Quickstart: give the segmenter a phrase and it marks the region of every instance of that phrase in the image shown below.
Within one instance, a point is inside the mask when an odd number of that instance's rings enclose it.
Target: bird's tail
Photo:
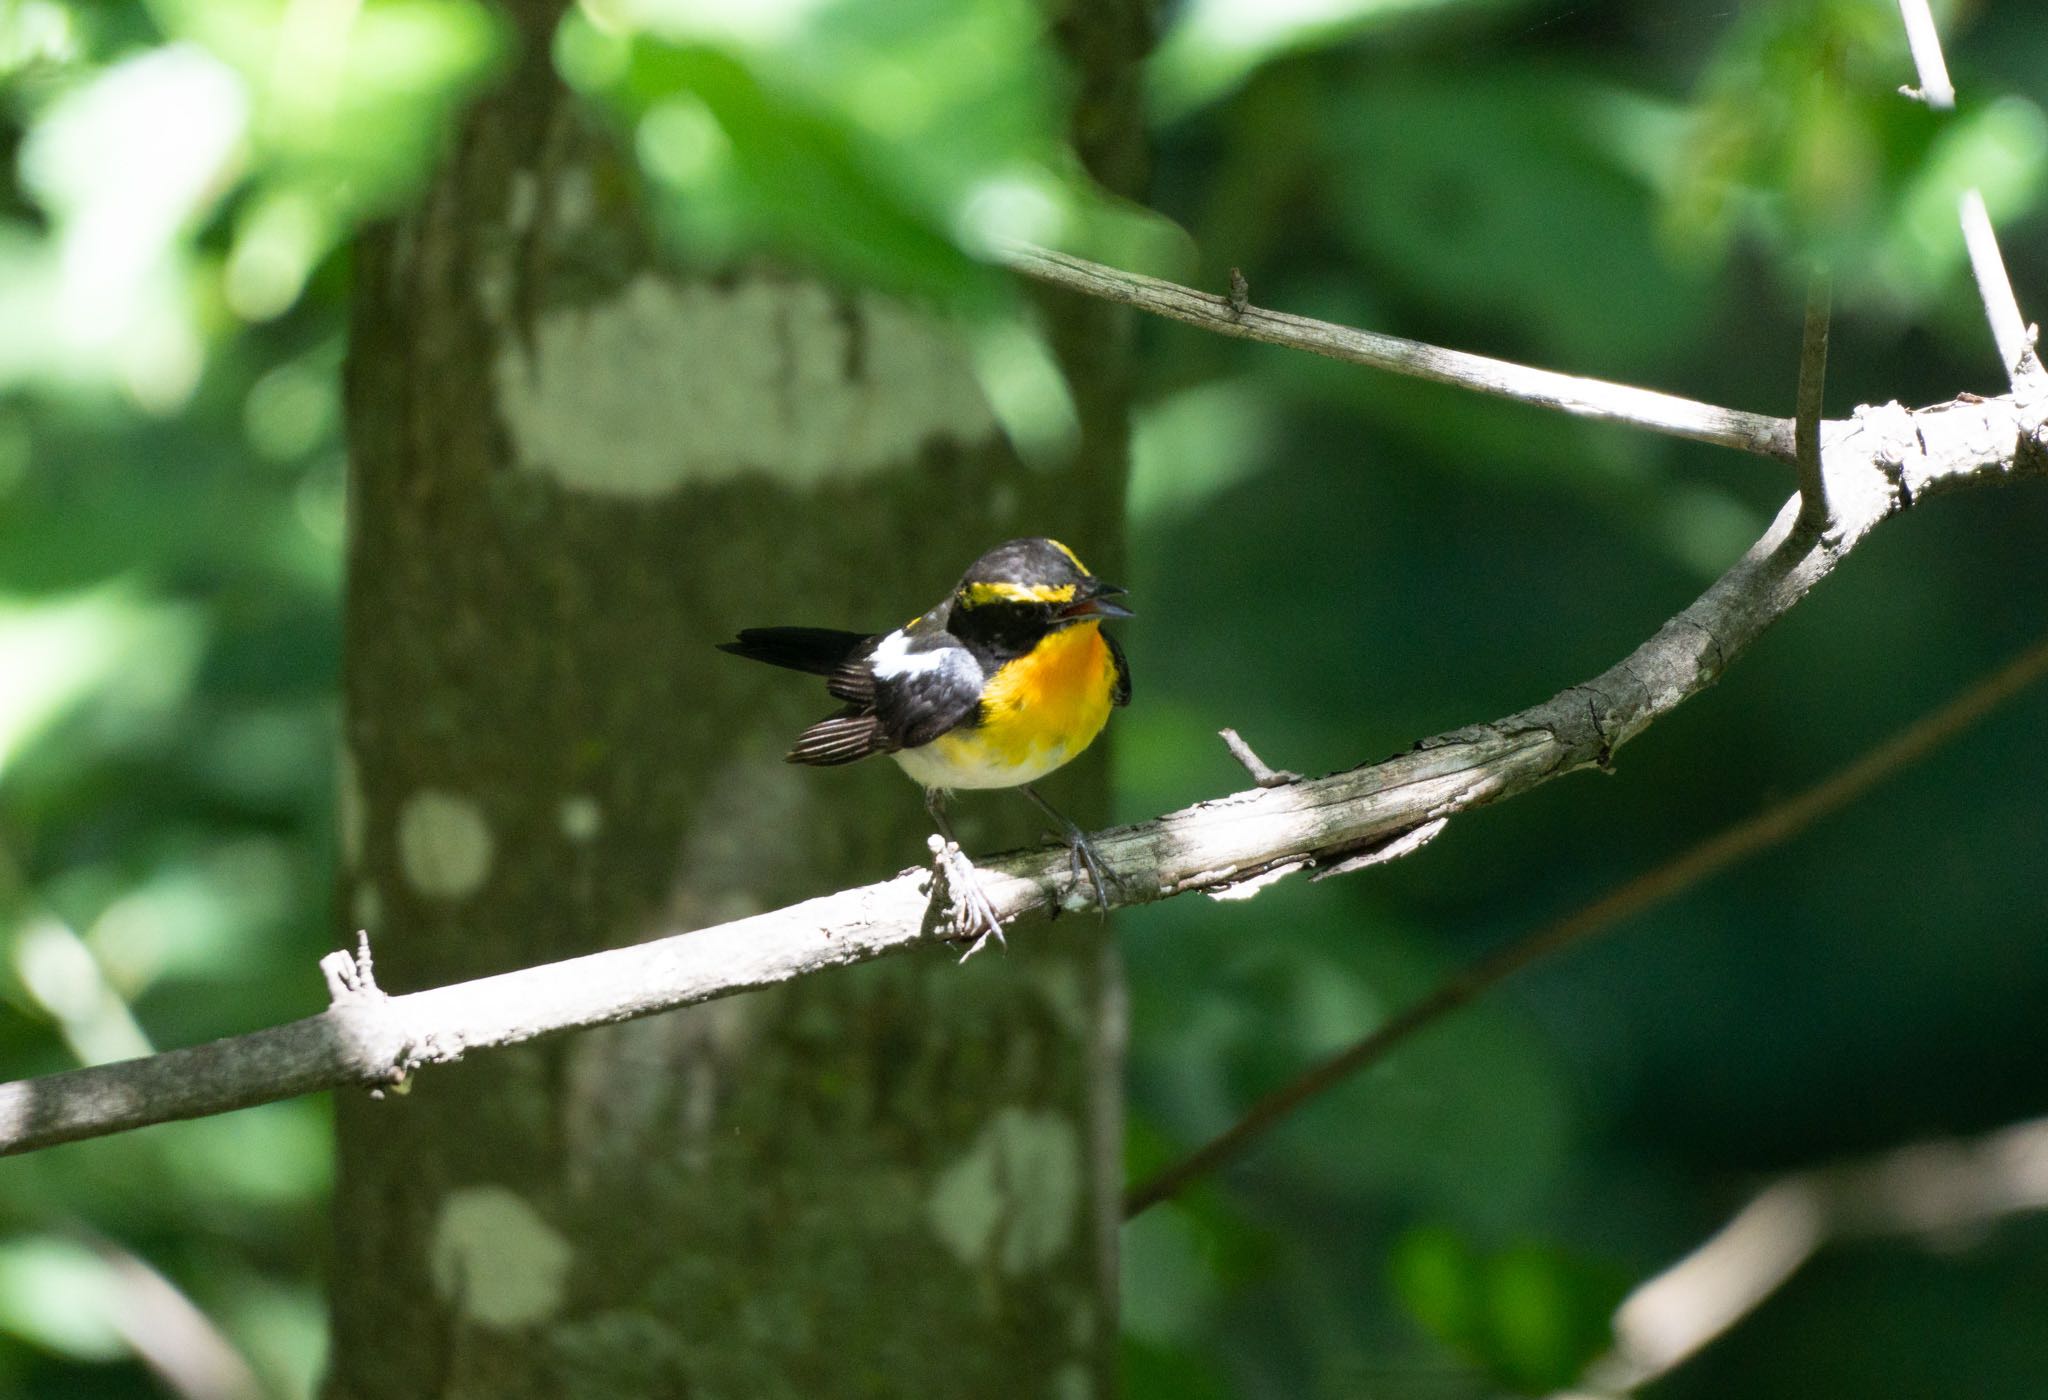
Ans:
[[[772,627],[743,629],[735,641],[718,645],[720,650],[764,663],[810,673],[829,676],[838,670],[868,638],[866,634],[832,629],[804,627]]]

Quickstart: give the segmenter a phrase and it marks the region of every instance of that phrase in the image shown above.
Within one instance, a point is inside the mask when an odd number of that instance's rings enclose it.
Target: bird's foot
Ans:
[[[975,868],[956,842],[935,834],[929,841],[938,882],[934,888],[934,899],[942,890],[949,902],[947,916],[956,932],[952,941],[960,941],[972,935],[974,940],[961,957],[962,964],[983,949],[991,940],[1006,950],[1007,946],[1000,918],[981,885]]]
[[[1059,905],[1062,909],[1084,907],[1072,901],[1078,893],[1085,872],[1099,912],[1105,915],[1110,911],[1110,891],[1114,886],[1092,844],[1082,829],[1050,803],[1032,785],[1024,784],[1021,790],[1056,828],[1057,838],[1066,845],[1069,855],[1069,889]]]
[[[1062,837],[1068,849],[1070,888],[1077,891],[1085,871],[1098,911],[1106,916],[1110,909],[1109,891],[1110,879],[1086,834],[1069,823]]]

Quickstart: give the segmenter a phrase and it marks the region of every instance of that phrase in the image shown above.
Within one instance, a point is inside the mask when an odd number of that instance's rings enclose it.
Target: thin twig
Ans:
[[[1791,461],[1794,453],[1792,421],[1700,403],[1668,394],[1523,365],[1257,307],[1236,294],[1226,298],[1031,245],[1012,244],[999,254],[1006,266],[1033,279],[1233,337],[1277,345],[1535,405],[1594,420],[1625,423],[1656,432]]]
[[[2040,373],[2039,364],[2032,361],[2033,338],[2019,308],[1990,217],[1980,192],[1972,187],[1960,196],[1959,219],[1974,275],[2003,367],[2015,390],[2022,388],[2028,372]]]
[[[1300,781],[1303,775],[1289,770],[1271,768],[1250,747],[1234,728],[1226,727],[1218,731],[1219,735],[1233,756],[1246,770],[1260,788],[1274,787]]]
[[[1797,463],[1802,505],[1798,527],[1805,538],[1817,538],[1827,527],[1831,518],[1822,463],[1822,415],[1828,350],[1832,278],[1824,271],[1816,271],[1808,283],[1797,385],[1795,429]]]
[[[1927,0],[1900,0],[1900,9],[1910,49],[1920,80],[1919,88],[1901,88],[1902,93],[1924,102],[1936,111],[1954,109],[1956,96],[1947,70],[1940,40]]]
[[[1562,919],[1483,958],[1347,1047],[1257,1101],[1236,1123],[1193,1152],[1131,1189],[1126,1199],[1126,1219],[1176,1194],[1236,1156],[1307,1102],[1380,1061],[1400,1045],[1530,965],[1579,944],[1768,846],[1783,842],[1959,734],[2048,673],[2048,640],[2043,640],[1933,712],[1917,720],[1805,792],[1727,828]]]

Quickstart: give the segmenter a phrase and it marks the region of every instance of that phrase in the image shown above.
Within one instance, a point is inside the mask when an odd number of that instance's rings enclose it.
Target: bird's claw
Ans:
[[[950,900],[950,916],[957,931],[952,942],[974,934],[974,941],[959,958],[962,964],[983,949],[992,940],[1006,951],[1007,945],[1000,918],[979,882],[976,870],[957,843],[935,836],[931,840],[936,872]]]
[[[1069,874],[1071,886],[1078,889],[1085,871],[1099,912],[1105,915],[1110,911],[1109,889],[1110,880],[1086,835],[1075,826],[1064,834],[1069,856]]]
[[[1077,892],[1085,870],[1099,912],[1105,916],[1110,910],[1110,893],[1113,884],[1085,832],[1050,803],[1028,783],[1020,789],[1043,813],[1069,851],[1069,894]],[[1054,913],[1067,906],[1066,896],[1062,896]]]

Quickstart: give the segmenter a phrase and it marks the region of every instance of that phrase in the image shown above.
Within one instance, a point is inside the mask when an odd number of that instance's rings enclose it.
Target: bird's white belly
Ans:
[[[913,780],[927,788],[954,789],[994,789],[1012,787],[1036,781],[1067,763],[1095,736],[1091,733],[1079,744],[1050,743],[1030,746],[1025,752],[997,751],[991,746],[973,741],[971,730],[942,736],[928,745],[894,752],[891,756]]]

